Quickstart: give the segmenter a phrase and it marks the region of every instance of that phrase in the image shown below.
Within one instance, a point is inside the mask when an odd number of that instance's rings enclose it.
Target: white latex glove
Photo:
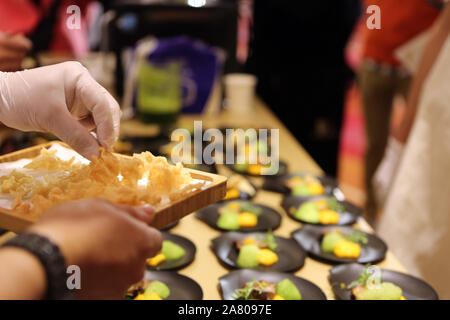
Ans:
[[[121,113],[118,104],[110,94],[91,77],[86,68],[77,62],[66,62],[60,64],[12,73],[0,73],[0,121],[10,127],[25,131],[31,131],[50,132],[69,144],[73,149],[89,159],[98,154],[100,145],[110,150],[118,137]],[[96,137],[89,132],[95,130]]]
[[[374,189],[374,193],[376,200],[381,208],[385,202],[392,183],[394,179],[396,172],[402,156],[404,147],[402,143],[395,139],[394,137],[390,136],[387,145],[383,160],[382,160],[375,173],[372,181]]]

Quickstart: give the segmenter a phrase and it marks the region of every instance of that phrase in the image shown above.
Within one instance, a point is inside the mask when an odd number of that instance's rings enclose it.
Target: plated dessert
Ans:
[[[381,271],[371,271],[370,266],[371,265],[367,265],[355,281],[352,282],[346,286],[346,289],[351,290],[352,299],[359,300],[406,300],[402,293],[402,289],[398,286],[391,282],[383,281],[382,275]]]
[[[366,233],[350,227],[339,227],[335,226],[323,227],[311,225],[306,225],[292,233],[292,237],[313,257],[325,262],[334,263],[342,263],[355,262],[362,263],[377,262],[384,259],[387,251],[387,246],[380,238],[373,234]]]
[[[195,258],[196,248],[194,244],[188,239],[184,237],[172,234],[165,232],[162,233],[163,239],[162,248],[160,252],[153,257],[147,259],[147,265],[149,269],[156,270],[174,270],[179,269],[186,266],[192,262]]]
[[[279,259],[277,253],[279,249],[278,245],[272,233],[268,232],[265,236],[261,238],[253,236],[247,237],[243,239],[236,241],[235,244],[236,247],[239,252],[237,260],[237,265],[241,268],[254,268],[260,265],[267,266],[271,266],[278,262]]]
[[[164,283],[160,281],[156,280],[149,280],[145,279],[131,286],[127,291],[125,298],[132,300],[160,300],[167,299],[171,293],[169,287]]]
[[[251,176],[271,175],[275,175],[277,176],[286,174],[287,170],[287,164],[279,160],[278,168],[272,166],[271,149],[271,142],[270,138],[253,138],[245,141],[242,146],[235,146],[237,150],[236,151],[237,156],[233,164],[229,164],[228,167],[232,170],[238,173]]]
[[[399,272],[381,269],[375,266],[352,263],[337,266],[330,270],[329,281],[337,298],[345,300],[437,300],[438,296],[434,289],[422,280],[412,276],[405,274]]]
[[[361,254],[361,246],[368,244],[368,238],[366,234],[358,230],[353,230],[349,232],[345,232],[339,229],[331,229],[333,230],[328,230],[323,233],[321,243],[321,248],[322,252],[332,253],[339,258],[358,259]]]
[[[239,200],[229,200],[214,204],[200,210],[196,214],[197,218],[203,221],[212,227],[224,231],[243,231],[248,232],[274,230],[280,225],[281,217],[278,212],[271,208],[260,204],[256,204],[249,201]]]
[[[212,247],[219,260],[226,265],[233,268],[250,268],[265,271],[277,271],[284,272],[298,270],[303,266],[306,256],[306,252],[299,246],[295,240],[280,237],[273,235],[270,231],[266,233],[249,233],[228,232],[212,240]]]
[[[302,298],[300,291],[297,288],[289,279],[286,278],[277,283],[268,282],[261,280],[252,280],[244,284],[242,288],[235,290],[233,297],[237,300],[301,300]]]
[[[258,223],[258,216],[261,214],[262,210],[260,207],[254,206],[251,202],[245,201],[232,201],[225,203],[227,204],[219,209],[220,216],[217,222],[217,226],[222,229],[227,230],[237,230],[241,228],[246,228],[255,227]]]
[[[125,299],[132,300],[201,300],[203,297],[203,293],[201,288],[194,280],[174,272],[160,271],[146,271],[144,279],[130,287],[125,294]]]
[[[247,269],[233,271],[219,279],[220,290],[224,300],[316,300],[326,300],[325,294],[314,284],[309,281],[287,273],[273,272],[263,272]]]
[[[292,196],[286,196],[282,201],[282,207],[288,214],[292,218],[303,223],[326,225],[346,225],[355,223],[361,214],[362,210],[348,202],[338,200],[334,197],[326,196],[320,196],[312,198],[302,198],[290,195]]]
[[[335,196],[338,200],[343,200],[344,198],[342,193],[338,187],[337,181],[333,177],[315,175],[307,172],[297,172],[299,173],[288,174],[273,177],[268,175],[263,184],[263,189],[270,191],[286,194],[290,194],[302,197],[310,197],[322,195]]]

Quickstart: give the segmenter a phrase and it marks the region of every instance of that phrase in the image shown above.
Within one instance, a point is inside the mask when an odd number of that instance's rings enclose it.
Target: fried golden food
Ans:
[[[60,159],[56,157],[57,150],[49,150],[45,148],[41,150],[41,154],[32,161],[27,165],[23,167],[27,169],[38,170],[44,170],[52,172],[62,170],[72,170],[76,167],[78,167],[81,165],[79,163],[75,164],[75,156],[66,161]]]
[[[170,165],[164,157],[156,157],[148,152],[136,154],[131,157],[117,156],[102,149],[98,158],[96,157],[88,164],[74,163],[75,158],[65,161],[58,158],[54,152],[43,149],[40,155],[31,161],[25,168],[37,171],[45,170],[49,173],[43,178],[39,179],[25,173],[15,171],[0,178],[1,193],[10,193],[14,198],[12,206],[15,211],[39,216],[44,212],[56,204],[68,201],[96,197],[100,197],[116,203],[125,204],[136,206],[150,204],[156,207],[178,199],[182,197],[195,188],[199,188],[202,184],[194,184],[189,172],[180,164]]]

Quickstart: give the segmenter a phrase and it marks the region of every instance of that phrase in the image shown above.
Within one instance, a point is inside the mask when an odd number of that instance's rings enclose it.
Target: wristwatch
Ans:
[[[37,257],[43,266],[45,270],[47,281],[47,291],[45,299],[56,300],[62,300],[75,299],[74,295],[67,285],[67,268],[65,259],[58,246],[49,239],[43,236],[29,232],[20,234],[6,242],[3,246],[17,247],[25,250]]]

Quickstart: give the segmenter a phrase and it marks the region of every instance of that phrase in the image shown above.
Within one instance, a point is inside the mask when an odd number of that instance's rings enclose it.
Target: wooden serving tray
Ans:
[[[201,171],[188,169],[193,179],[198,179],[211,182],[200,190],[196,190],[190,193],[184,198],[178,200],[161,207],[157,211],[154,219],[151,224],[154,227],[160,229],[203,207],[216,202],[224,198],[226,193],[226,184],[227,178],[222,176]],[[38,219],[27,216],[27,215],[2,208],[0,208],[0,228],[15,232],[21,232]],[[35,146],[0,156],[0,163],[14,161],[26,158],[33,158],[39,155],[42,148],[48,148],[56,143],[68,148],[67,144],[57,141],[47,143]],[[124,155],[116,154],[119,156],[125,157]]]

